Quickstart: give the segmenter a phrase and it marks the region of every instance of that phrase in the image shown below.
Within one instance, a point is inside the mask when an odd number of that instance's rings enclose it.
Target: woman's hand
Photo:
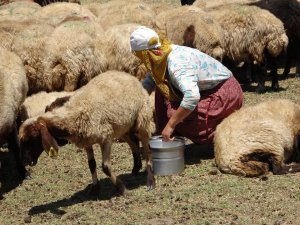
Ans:
[[[174,136],[172,139],[171,136],[172,134],[175,128],[176,127],[173,127],[168,123],[165,127],[162,132],[163,141],[167,141],[166,142],[174,140]]]
[[[179,107],[169,120],[167,124],[163,130],[162,133],[163,141],[170,141],[174,140],[174,136],[172,139],[171,136],[174,130],[176,125],[181,122],[185,118],[193,111],[188,109],[187,109],[180,107]],[[191,129],[193,129],[192,127]]]

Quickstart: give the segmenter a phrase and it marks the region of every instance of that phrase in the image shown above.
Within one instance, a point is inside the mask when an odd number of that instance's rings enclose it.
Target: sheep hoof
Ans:
[[[277,83],[273,84],[272,85],[272,91],[276,92],[279,91],[279,84]]]
[[[116,187],[119,194],[125,196],[127,191],[126,188],[123,183],[118,180],[117,179]]]
[[[257,92],[255,93],[261,94],[266,92],[266,88],[264,87],[257,87],[255,91]]]
[[[100,193],[100,186],[101,188],[99,180],[96,184],[92,184],[90,189],[88,193],[90,196],[98,196]]]

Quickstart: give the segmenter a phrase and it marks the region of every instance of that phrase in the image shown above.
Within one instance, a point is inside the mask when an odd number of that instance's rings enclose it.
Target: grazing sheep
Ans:
[[[99,50],[96,54],[95,41],[96,35],[94,38],[88,33],[86,27],[90,20],[85,21],[79,21],[75,22],[67,21],[56,28],[48,38],[44,47],[45,55],[43,63],[44,65],[44,80],[47,87],[46,91],[73,91],[84,85],[96,75],[107,70],[107,62],[104,53],[99,54]]]
[[[299,30],[300,24],[300,2],[296,0],[275,0],[269,1],[265,0],[261,0],[250,5],[255,5],[270,12],[283,22],[286,33],[289,39],[289,43],[287,49],[285,68],[283,74],[286,78],[289,73],[291,65],[293,61],[296,61],[296,65],[297,69],[296,74],[300,75],[300,65],[298,65],[300,60],[300,28]]]
[[[300,106],[290,100],[280,99],[276,99],[258,104],[254,106],[245,107],[235,112],[221,122],[217,127],[214,140],[215,160],[216,164],[220,170],[226,173],[231,173],[243,176],[257,176],[265,174],[270,170],[275,174],[280,174],[288,172],[296,172],[300,171],[300,164],[290,165],[286,164],[293,161],[300,162],[299,154],[300,128]]]
[[[45,82],[44,73],[44,65],[43,60],[45,56],[45,47],[46,41],[51,34],[54,30],[53,26],[47,24],[37,23],[33,23],[27,26],[20,32],[14,37],[11,49],[14,52],[21,58],[25,68],[28,82],[29,88],[28,94],[36,93],[40,91],[47,90],[47,86]]]
[[[151,122],[152,112],[149,103],[149,97],[146,91],[135,77],[123,72],[113,71],[108,71],[94,78],[86,85],[76,91],[66,103],[61,107],[56,108],[38,117],[26,120],[22,125],[19,132],[24,158],[26,162],[32,165],[36,164],[37,160],[43,149],[50,155],[57,155],[58,147],[54,138],[64,138],[80,147],[84,148],[87,153],[89,166],[92,176],[94,187],[97,188],[98,184],[98,180],[96,170],[96,163],[94,158],[92,145],[97,144],[101,145],[102,155],[102,170],[112,181],[120,193],[124,194],[126,189],[122,182],[111,172],[111,147],[114,140],[121,137],[128,143],[134,152],[139,152],[138,143],[135,142],[137,138],[141,140],[147,163],[148,179],[148,187],[154,186],[154,177],[152,171],[151,158],[151,154],[148,143],[151,132]]]
[[[129,43],[131,33],[141,25],[135,24],[123,24],[121,25],[117,25],[113,26],[107,30],[104,34],[105,38],[98,38],[96,42],[97,42],[96,46],[97,52],[104,53],[107,58],[109,70],[114,70],[123,71],[132,74],[140,80],[144,79],[147,71],[143,63],[136,57],[135,57],[131,51],[130,42]]]
[[[267,65],[268,61],[272,67],[271,69],[272,83],[272,89],[277,91],[279,87],[277,75],[277,68],[274,59],[280,55],[286,48],[288,44],[288,38],[285,33],[284,27],[282,22],[269,12],[266,10],[261,9],[255,6],[233,4],[233,5],[222,6],[210,10],[209,12],[221,25],[224,31],[224,40],[223,45],[226,52],[226,58],[238,64],[242,62],[251,63],[255,60],[260,67],[263,68]],[[259,74],[257,92],[264,92],[265,90],[263,74]]]
[[[0,112],[0,145],[7,141],[9,149],[13,151],[16,161],[17,168],[21,176],[24,178],[26,174],[26,170],[20,159],[20,153],[18,137],[16,125],[16,119],[18,112],[20,106],[24,100],[27,94],[28,88],[25,72],[21,59],[15,54],[11,52],[4,49],[0,49]]]
[[[156,25],[156,30],[161,34],[166,37],[175,44],[196,48],[201,51],[219,60],[222,60],[224,54],[224,50],[222,46],[223,32],[221,27],[210,15],[203,11],[199,8],[194,6],[184,6],[169,10],[161,13],[157,16]]]

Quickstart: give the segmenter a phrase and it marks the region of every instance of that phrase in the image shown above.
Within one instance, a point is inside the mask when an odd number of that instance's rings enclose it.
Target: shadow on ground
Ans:
[[[87,185],[84,189],[79,191],[75,193],[70,197],[40,205],[34,206],[29,210],[28,215],[32,216],[43,213],[48,212],[48,211],[56,215],[60,215],[61,216],[67,212],[59,208],[68,207],[80,203],[88,201],[98,201],[109,200],[114,197],[119,196],[116,189],[109,178],[104,179],[100,180],[100,187],[98,195],[91,195],[90,193],[92,186],[92,184]],[[140,186],[146,186],[146,172],[142,172],[134,176],[130,174],[123,174],[117,177],[123,181],[128,191],[134,189]]]

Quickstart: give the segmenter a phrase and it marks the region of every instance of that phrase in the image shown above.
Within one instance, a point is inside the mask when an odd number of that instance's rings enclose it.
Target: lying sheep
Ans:
[[[224,53],[225,53],[222,44],[223,31],[220,25],[208,14],[197,7],[193,6],[183,6],[185,7],[180,7],[160,13],[157,17],[156,24],[156,30],[161,34],[166,37],[175,44],[196,48],[205,53],[219,60],[222,60]]]
[[[19,133],[21,144],[24,150],[24,158],[27,163],[34,165],[44,148],[49,155],[57,155],[58,147],[54,138],[65,138],[77,145],[77,146],[85,149],[87,153],[89,166],[92,176],[94,187],[97,188],[98,180],[96,170],[96,163],[94,158],[92,145],[97,143],[101,146],[102,154],[102,170],[112,181],[120,193],[124,194],[126,189],[122,182],[111,172],[111,147],[114,140],[121,137],[129,144],[133,151],[138,152],[138,145],[135,141],[136,137],[141,140],[146,158],[148,175],[148,187],[154,186],[154,177],[152,172],[151,157],[148,143],[150,135],[150,124],[152,113],[149,103],[149,98],[147,93],[137,79],[127,73],[115,71],[108,71],[94,78],[86,85],[75,92],[72,96],[64,105],[42,115],[25,121],[20,128]]]
[[[299,154],[300,128],[300,105],[296,104],[290,100],[280,99],[276,99],[258,104],[254,106],[245,107],[235,112],[225,119],[217,127],[214,139],[215,162],[217,166],[222,172],[245,176],[257,176],[265,174],[270,170],[275,174],[280,174],[290,172],[296,172],[300,171],[300,164],[290,165],[286,164],[293,161],[300,162]]]
[[[224,47],[227,59],[238,64],[242,62],[252,63],[254,60],[262,69],[266,66],[268,62],[271,63],[272,89],[277,90],[279,89],[277,74],[277,68],[274,59],[280,55],[286,48],[288,44],[288,38],[285,33],[284,27],[282,22],[269,12],[254,6],[249,6],[234,4],[210,9],[209,13],[221,24],[224,31]],[[257,92],[261,92],[265,91],[264,80],[264,76],[259,75]]]
[[[98,38],[96,42],[96,48],[97,54],[95,55],[103,54],[107,57],[108,69],[113,70],[123,71],[132,74],[140,80],[144,79],[147,71],[143,63],[136,57],[135,57],[131,51],[130,42],[129,43],[131,33],[141,25],[137,24],[123,24],[121,25],[117,25],[113,26],[107,30],[104,34],[104,38]]]
[[[15,54],[11,52],[4,49],[0,49],[0,112],[1,115],[0,120],[0,145],[7,141],[9,149],[13,151],[16,161],[17,168],[21,176],[24,178],[26,174],[26,170],[20,159],[20,152],[17,132],[16,123],[16,119],[18,112],[20,106],[24,100],[27,94],[28,88],[25,72],[21,59]]]
[[[45,55],[43,59],[44,69],[44,73],[43,75],[45,83],[47,87],[46,91],[73,91],[89,82],[94,76],[107,70],[107,62],[104,56],[106,52],[102,52],[102,54],[96,53],[95,41],[96,37],[93,38],[85,29],[85,25],[81,23],[94,23],[88,20],[86,21],[82,21],[78,23],[71,23],[68,21],[55,28],[55,29],[48,38],[44,46]]]

